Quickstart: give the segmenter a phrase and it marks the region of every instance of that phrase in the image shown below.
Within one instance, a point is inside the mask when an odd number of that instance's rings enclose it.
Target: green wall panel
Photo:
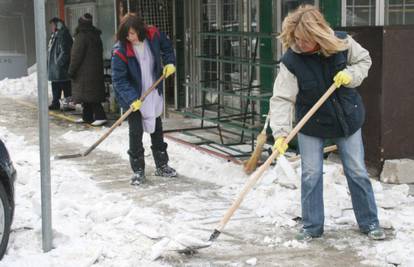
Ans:
[[[272,0],[260,0],[260,31],[269,33],[274,31],[275,25],[273,25],[273,14],[276,13],[274,9],[272,4]],[[275,76],[275,72],[272,68],[260,67],[260,75],[261,93],[265,93],[272,90]],[[261,60],[272,60],[275,52],[273,47],[271,39],[265,38],[260,38],[260,56]],[[262,101],[260,107],[260,114],[267,114],[269,106],[267,102]]]
[[[320,9],[324,15],[326,19],[333,28],[341,26],[341,1],[325,0],[320,0]]]
[[[178,100],[178,108],[184,107],[185,103],[185,89],[183,85],[185,81],[185,63],[184,59],[185,51],[184,42],[185,38],[184,33],[184,0],[176,0],[175,3],[176,7],[175,9],[176,15],[175,13],[176,33],[176,63],[177,71],[175,77],[177,80],[177,91],[178,95],[176,96]]]

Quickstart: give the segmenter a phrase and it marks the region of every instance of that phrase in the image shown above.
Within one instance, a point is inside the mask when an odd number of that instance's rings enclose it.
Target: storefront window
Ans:
[[[371,25],[375,25],[375,18],[376,0],[346,0],[346,17],[347,15],[346,24],[348,26],[354,26]]]
[[[359,26],[366,25],[364,26],[376,25],[376,20],[379,25],[399,25],[414,24],[414,0],[342,0],[346,11],[346,26]],[[382,8],[382,10],[375,10]],[[378,17],[376,19],[376,13]]]
[[[397,25],[410,24],[414,24],[414,0],[386,0],[385,3],[385,24],[388,25]]]

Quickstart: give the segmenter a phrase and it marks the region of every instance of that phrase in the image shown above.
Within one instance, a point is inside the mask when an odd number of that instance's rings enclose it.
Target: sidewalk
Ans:
[[[371,266],[360,263],[365,260],[356,253],[348,241],[358,239],[360,243],[369,245],[371,241],[359,233],[356,228],[350,227],[345,231],[337,231],[331,227],[327,227],[324,237],[316,240],[307,245],[299,245],[292,241],[293,237],[297,230],[296,226],[289,227],[276,225],[258,215],[257,211],[242,205],[227,225],[225,231],[211,247],[202,250],[197,254],[191,256],[181,255],[174,252],[168,252],[159,262],[176,266],[249,266],[253,263],[257,266]],[[216,225],[232,202],[240,188],[239,184],[233,186],[232,194],[228,195],[228,189],[231,185],[223,186],[212,181],[201,181],[192,177],[186,177],[182,175],[174,179],[163,178],[152,176],[154,172],[151,155],[146,155],[148,164],[146,171],[149,182],[144,186],[136,188],[129,185],[129,178],[131,173],[128,161],[117,154],[108,152],[97,148],[87,157],[66,160],[78,167],[80,171],[88,173],[91,179],[102,189],[110,194],[119,194],[131,201],[135,206],[150,208],[159,215],[163,223],[175,222],[182,223],[183,228],[197,226],[196,231],[207,239]],[[38,143],[38,129],[37,110],[21,105],[10,99],[0,98],[0,104],[2,108],[0,115],[2,126],[14,133],[25,137],[26,141],[33,145]],[[87,148],[81,145],[72,143],[61,137],[69,131],[97,131],[93,128],[88,128],[51,117],[50,124],[51,155],[76,153]],[[146,244],[156,244],[155,240],[147,239]],[[197,161],[197,159],[188,158],[188,161]],[[141,239],[148,238],[142,234]],[[161,222],[153,222],[155,226]],[[292,219],[287,216],[286,220]]]

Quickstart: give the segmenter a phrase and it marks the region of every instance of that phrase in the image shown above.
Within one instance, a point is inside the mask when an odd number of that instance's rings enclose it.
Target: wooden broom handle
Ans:
[[[227,223],[234,213],[238,208],[243,200],[245,196],[257,182],[262,175],[269,167],[274,160],[280,154],[276,148],[265,162],[251,175],[242,190],[239,194],[237,198],[226,212],[218,225],[216,229],[221,232],[224,228]],[[324,94],[306,114],[299,122],[284,140],[284,144],[288,144],[300,130],[304,125],[319,108],[329,97],[337,88],[333,83],[329,88]]]
[[[123,122],[133,111],[132,107],[130,107],[110,128],[105,134],[101,137],[89,148],[82,154],[82,156],[86,156],[87,155],[92,151],[104,140],[111,134],[113,130]],[[145,91],[145,92],[140,98],[141,101],[144,101],[145,99],[157,86],[165,77],[165,75],[162,75],[150,88]]]

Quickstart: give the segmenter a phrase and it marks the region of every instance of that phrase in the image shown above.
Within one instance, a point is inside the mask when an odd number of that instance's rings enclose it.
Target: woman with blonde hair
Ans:
[[[282,154],[289,148],[284,142],[285,137],[292,130],[293,113],[297,122],[305,115],[334,82],[338,88],[326,101],[303,127],[298,134],[299,148],[302,160],[301,197],[303,227],[297,236],[299,241],[308,241],[323,234],[324,227],[323,180],[323,147],[325,139],[330,139],[337,144],[351,195],[354,212],[361,232],[367,234],[371,239],[380,240],[385,238],[384,232],[380,226],[377,214],[377,208],[373,191],[364,162],[364,151],[361,134],[361,128],[364,122],[365,112],[361,97],[356,89],[367,76],[371,63],[369,52],[344,32],[336,32],[331,29],[323,16],[316,7],[309,5],[302,5],[284,19],[282,26],[282,32],[279,37],[285,50],[280,62],[280,70],[274,84],[274,91],[270,103],[271,120],[270,124],[275,138],[274,148]]]

